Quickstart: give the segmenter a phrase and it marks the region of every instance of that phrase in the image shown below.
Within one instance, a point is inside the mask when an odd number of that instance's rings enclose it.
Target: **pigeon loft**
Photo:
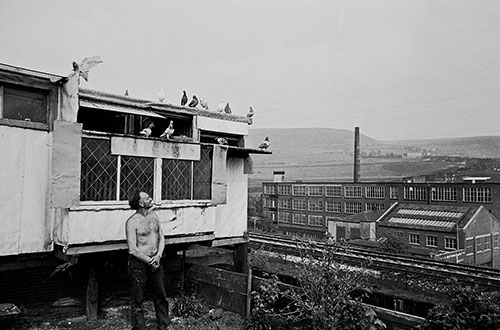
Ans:
[[[0,64],[0,135],[3,141],[0,147],[2,158],[0,174],[0,195],[12,201],[0,207],[5,220],[0,233],[0,260],[15,263],[17,259],[11,256],[24,255],[23,263],[32,256],[46,255],[61,260],[74,260],[100,252],[128,254],[124,228],[126,219],[134,213],[128,205],[128,195],[135,187],[148,192],[158,205],[155,211],[159,215],[168,251],[181,250],[192,244],[214,247],[225,247],[236,251],[234,265],[242,270],[245,266],[247,219],[248,167],[252,153],[269,154],[269,152],[246,148],[245,139],[248,134],[247,117],[223,114],[82,88],[78,83],[78,75],[72,74],[66,77]],[[174,132],[168,140],[159,137],[173,120]],[[219,146],[213,137],[225,137],[229,146]],[[138,134],[154,122],[150,137]]]

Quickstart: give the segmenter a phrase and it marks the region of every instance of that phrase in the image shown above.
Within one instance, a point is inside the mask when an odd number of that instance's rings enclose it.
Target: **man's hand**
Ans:
[[[159,268],[160,264],[160,260],[161,256],[157,255],[152,256],[154,257],[150,257],[149,265],[150,265],[153,270],[155,270]]]

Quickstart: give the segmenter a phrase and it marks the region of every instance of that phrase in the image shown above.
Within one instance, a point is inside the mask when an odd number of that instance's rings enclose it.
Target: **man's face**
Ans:
[[[147,209],[151,208],[153,206],[152,199],[148,194],[144,192],[140,192],[140,196],[139,205],[144,208]]]

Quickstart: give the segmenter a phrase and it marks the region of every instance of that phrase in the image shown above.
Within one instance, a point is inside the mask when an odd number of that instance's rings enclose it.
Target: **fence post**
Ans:
[[[250,268],[248,268],[247,277],[247,287],[246,312],[246,316],[247,318],[250,314],[251,310],[251,300],[252,282],[252,269]]]

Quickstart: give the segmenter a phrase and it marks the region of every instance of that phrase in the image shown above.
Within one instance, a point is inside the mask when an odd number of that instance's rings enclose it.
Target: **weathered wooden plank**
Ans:
[[[387,309],[372,305],[364,304],[366,307],[371,308],[377,313],[378,318],[388,325],[390,325],[395,329],[407,330],[413,329],[424,322],[425,318],[420,317],[408,314]]]
[[[200,144],[167,142],[159,140],[133,139],[135,138],[117,137],[115,136],[111,138],[111,153],[117,155],[124,155],[140,157],[157,157],[171,159],[190,160],[199,161],[201,153]]]
[[[186,278],[196,282],[205,283],[232,292],[246,294],[246,275],[222,270],[199,265],[192,265],[186,273]]]
[[[189,257],[186,258],[186,262],[193,264],[202,265],[206,266],[222,264],[231,265],[234,263],[233,258],[233,253],[227,253],[223,254],[215,254],[203,256]]]
[[[220,146],[215,145],[213,149],[212,170],[212,201],[214,205],[223,204],[227,204],[227,173],[226,169],[227,153],[227,148]]]
[[[96,320],[98,311],[98,281],[97,277],[96,268],[94,265],[90,265],[89,268],[88,280],[86,294],[86,316],[88,321]]]
[[[198,283],[198,294],[209,304],[215,307],[217,307],[237,313],[241,315],[245,315],[246,307],[246,294],[235,292],[228,291],[212,285],[204,283]]]
[[[81,157],[82,123],[73,123],[58,120],[54,122],[54,127],[52,149],[52,166],[51,197],[50,201],[52,207],[61,207],[68,208],[79,204],[80,194]]]

